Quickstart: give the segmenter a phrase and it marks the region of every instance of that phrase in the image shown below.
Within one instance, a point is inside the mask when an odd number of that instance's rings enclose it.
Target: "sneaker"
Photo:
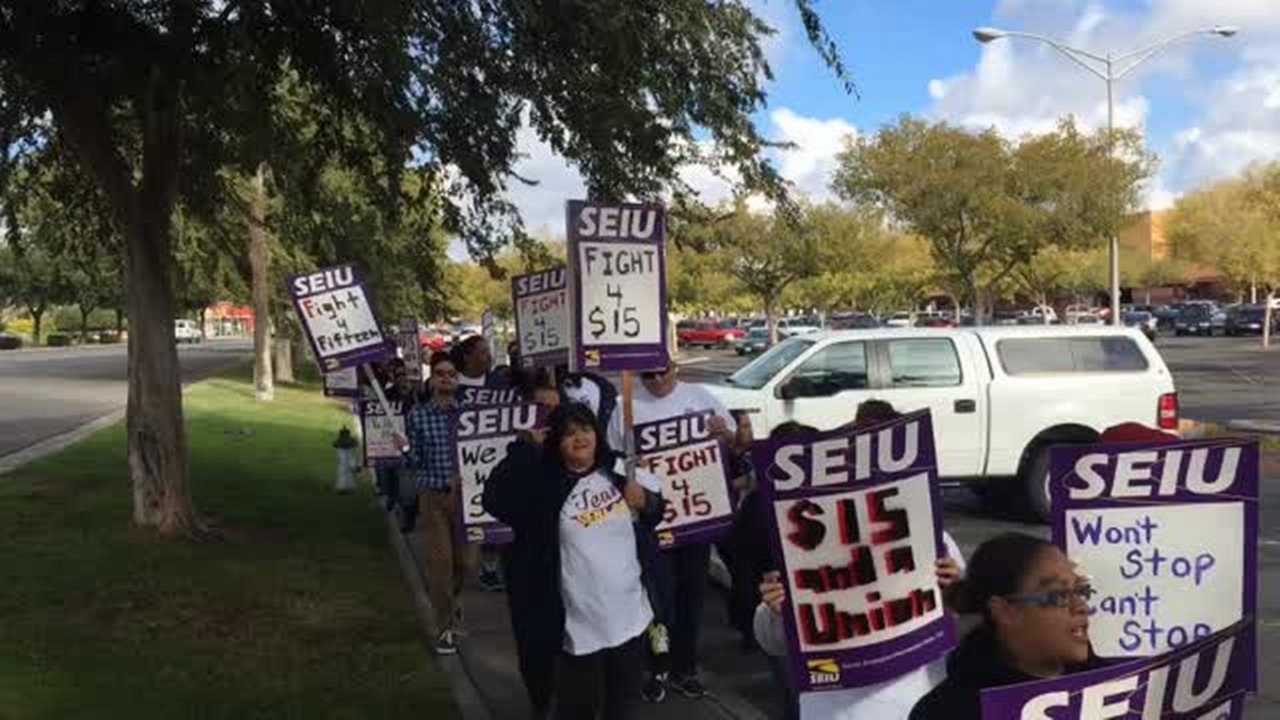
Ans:
[[[665,685],[662,678],[658,676],[650,676],[646,680],[641,689],[641,697],[646,703],[657,704],[661,703],[666,699],[667,693]]]
[[[700,681],[695,677],[688,677],[686,678],[674,676],[670,679],[670,683],[675,690],[687,698],[696,699],[702,698],[707,695],[707,691]]]
[[[437,655],[455,655],[458,651],[454,636],[454,632],[450,629],[446,629],[440,633],[435,645],[435,651]]]
[[[479,585],[482,590],[492,592],[501,592],[505,590],[505,586],[500,574],[496,568],[483,568],[479,575]]]

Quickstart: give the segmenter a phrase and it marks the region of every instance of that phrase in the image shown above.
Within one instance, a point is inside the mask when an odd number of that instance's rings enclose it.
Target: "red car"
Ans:
[[[677,335],[679,342],[683,345],[702,345],[708,347],[728,347],[735,340],[746,336],[747,332],[745,328],[738,326],[736,322],[728,320],[715,321],[711,320],[695,321],[691,326],[678,327]]]

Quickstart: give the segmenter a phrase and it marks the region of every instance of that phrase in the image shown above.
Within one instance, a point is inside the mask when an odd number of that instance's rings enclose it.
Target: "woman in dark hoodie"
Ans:
[[[1059,548],[1044,540],[1019,533],[1008,533],[987,541],[972,555],[965,578],[956,584],[951,602],[958,612],[983,614],[983,622],[967,635],[947,661],[948,677],[915,705],[909,720],[981,720],[980,694],[983,689],[1054,677],[1094,667],[1098,664],[1088,641],[1088,601],[1094,591]]]
[[[554,666],[554,705],[556,718],[627,718],[638,697],[643,674],[643,636],[653,616],[646,575],[657,547],[653,531],[663,515],[659,479],[639,469],[632,480],[620,474],[593,412],[581,403],[566,403],[551,413],[545,438],[526,437],[509,446],[508,455],[487,480],[482,506],[513,529],[509,591],[521,670],[537,716],[548,714]]]

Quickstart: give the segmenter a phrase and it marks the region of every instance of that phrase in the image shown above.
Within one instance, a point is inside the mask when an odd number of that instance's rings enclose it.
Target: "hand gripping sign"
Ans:
[[[567,227],[570,282],[573,289],[573,314],[574,352],[571,361],[575,369],[644,371],[665,368],[668,363],[664,244],[665,212],[661,205],[611,204],[571,201],[567,205]]]
[[[635,445],[639,453],[639,464],[663,480],[664,518],[656,529],[660,544],[664,548],[693,543],[715,542],[728,533],[733,521],[733,507],[730,501],[727,466],[722,445],[710,432],[707,422],[713,414],[708,411],[637,425],[634,430]]]
[[[554,366],[569,363],[571,335],[566,269],[561,267],[513,277],[512,282],[512,297],[521,367],[526,368]]]
[[[1255,629],[1252,623],[1243,621],[1157,657],[1127,661],[1101,669],[981,691],[982,717],[986,720],[1238,720],[1244,717],[1244,697],[1249,690],[1249,678],[1256,674]]]
[[[902,675],[943,655],[955,645],[955,629],[945,610],[934,561],[945,553],[938,509],[936,455],[930,415],[925,410],[883,424],[757,442],[752,454],[771,529],[770,540],[789,598],[783,610],[795,687],[802,692],[871,685]]]
[[[1064,447],[1051,450],[1051,491],[1054,540],[1090,579],[1097,593],[1091,602],[1090,635],[1097,655],[1106,658],[1150,657],[1207,636],[1257,612],[1258,450],[1256,441],[1213,439],[1154,445],[1141,443]]]
[[[376,361],[395,354],[395,343],[385,337],[355,266],[343,265],[289,278],[288,288],[321,372],[327,372]]]
[[[482,506],[484,485],[495,467],[506,457],[508,447],[517,437],[520,432],[542,429],[545,419],[545,411],[540,405],[530,404],[468,406],[460,408],[450,422],[458,470],[461,478],[461,501],[458,521],[460,532],[466,542],[490,544],[510,542],[513,536],[510,529],[487,513]]]

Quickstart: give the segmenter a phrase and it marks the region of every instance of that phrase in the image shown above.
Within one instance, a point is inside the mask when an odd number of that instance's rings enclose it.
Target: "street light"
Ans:
[[[1173,35],[1150,46],[1116,56],[1109,52],[1104,56],[1068,46],[1055,39],[1039,34],[1005,30],[989,27],[981,27],[974,30],[973,35],[977,41],[984,44],[1003,38],[1023,38],[1046,43],[1094,75],[1104,80],[1107,87],[1107,125],[1109,142],[1113,138],[1114,124],[1114,83],[1161,50],[1181,40],[1200,35],[1212,35],[1228,38],[1240,32],[1238,26],[1220,25]],[[1114,234],[1110,240],[1110,277],[1111,321],[1113,325],[1121,326],[1120,305],[1119,236]]]

